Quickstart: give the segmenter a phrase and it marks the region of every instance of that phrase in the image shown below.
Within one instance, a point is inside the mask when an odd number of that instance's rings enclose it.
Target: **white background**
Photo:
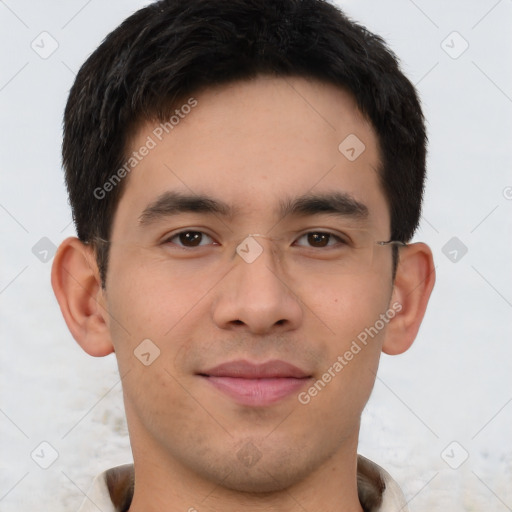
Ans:
[[[349,0],[339,3],[349,15],[385,38],[401,59],[404,71],[418,87],[427,119],[430,142],[429,174],[423,219],[415,240],[425,240],[433,249],[437,270],[437,283],[425,319],[414,346],[403,356],[383,357],[375,389],[363,418],[360,451],[385,467],[401,483],[412,511],[512,510],[512,273],[511,269],[512,197],[512,71],[510,65],[512,45],[512,1]],[[37,510],[76,511],[93,475],[113,465],[130,461],[131,456],[123,411],[120,385],[114,356],[96,360],[83,353],[67,331],[50,286],[50,262],[41,262],[31,249],[45,236],[56,246],[65,237],[74,234],[60,163],[61,121],[67,94],[79,67],[100,41],[128,15],[146,3],[141,1],[57,0],[36,2],[0,0],[0,169],[0,230],[2,247],[0,273],[1,342],[0,465],[0,510],[6,512]],[[468,248],[466,254],[453,263],[443,252],[444,245],[455,236]],[[59,45],[54,53],[44,60],[31,47],[32,41],[50,50],[52,41],[40,33],[46,30]],[[30,456],[42,463],[51,463],[51,448],[38,445],[46,440],[59,455],[49,469],[42,469]]]

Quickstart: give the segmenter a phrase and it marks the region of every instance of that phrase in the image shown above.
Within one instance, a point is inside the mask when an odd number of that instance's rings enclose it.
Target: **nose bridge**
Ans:
[[[269,306],[280,295],[289,295],[289,291],[284,283],[284,277],[280,271],[280,263],[281,259],[279,250],[278,241],[273,239],[269,236],[257,234],[249,234],[237,247],[236,264],[237,268],[235,273],[238,277],[238,282],[241,293],[243,286],[249,286],[252,291],[251,296],[256,300],[258,294],[262,299],[264,295],[268,295],[267,299]]]
[[[280,263],[281,258],[279,248],[275,240],[263,235],[251,234],[238,244],[234,258],[234,267],[219,293],[215,307],[214,316],[219,326],[238,325],[242,323],[250,330],[256,332],[264,332],[276,327],[285,325],[289,328],[298,325],[302,316],[302,308],[297,298],[287,286],[285,280]]]
[[[247,235],[245,239],[237,245],[236,250],[237,255],[247,264],[253,264],[257,259],[263,260],[268,264],[272,265],[274,264],[273,259],[279,256],[279,248],[277,244],[278,241],[266,235],[256,233]],[[263,255],[263,259],[259,257]]]

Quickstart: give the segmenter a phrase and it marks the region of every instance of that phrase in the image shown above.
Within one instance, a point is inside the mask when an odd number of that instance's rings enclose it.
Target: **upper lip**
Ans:
[[[239,378],[252,379],[275,378],[306,378],[311,376],[308,373],[293,365],[284,361],[278,360],[272,360],[262,363],[251,362],[246,360],[236,360],[234,361],[226,362],[207,370],[199,372],[199,374],[205,376]]]

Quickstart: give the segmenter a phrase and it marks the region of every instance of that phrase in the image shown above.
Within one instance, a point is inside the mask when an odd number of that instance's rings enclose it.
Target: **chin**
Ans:
[[[264,497],[270,494],[288,489],[299,483],[321,465],[322,461],[308,455],[305,451],[300,451],[295,447],[290,450],[268,449],[260,451],[250,441],[237,450],[235,457],[226,456],[223,458],[219,457],[202,467],[203,478],[213,481],[225,489]]]
[[[280,492],[289,487],[280,482],[276,482],[272,477],[267,474],[257,473],[256,474],[246,475],[231,475],[223,481],[221,485],[226,489],[240,493],[245,493],[249,495],[258,495],[262,497],[268,496],[274,493]]]
[[[258,469],[254,468],[250,470],[246,469],[242,470],[238,467],[233,467],[231,473],[217,481],[218,485],[226,489],[240,493],[246,493],[250,495],[257,495],[264,497],[277,492],[280,492],[291,487],[302,479],[296,475],[287,474],[287,475],[271,472],[267,472],[266,468],[262,467]]]

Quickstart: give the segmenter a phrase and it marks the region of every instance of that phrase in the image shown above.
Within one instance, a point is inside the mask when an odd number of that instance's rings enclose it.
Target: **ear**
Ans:
[[[432,253],[429,247],[423,243],[414,243],[400,249],[400,258],[395,279],[391,301],[391,305],[396,304],[397,315],[388,323],[382,347],[384,353],[394,355],[405,352],[412,344],[417,334],[425,312],[435,281],[435,270]]]
[[[105,307],[106,303],[93,248],[81,242],[78,238],[70,237],[62,242],[54,258],[51,279],[53,289],[66,323],[73,337],[86,352],[93,356],[106,356],[114,351],[108,327],[108,313]]]

